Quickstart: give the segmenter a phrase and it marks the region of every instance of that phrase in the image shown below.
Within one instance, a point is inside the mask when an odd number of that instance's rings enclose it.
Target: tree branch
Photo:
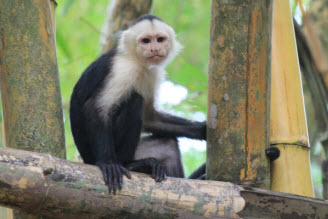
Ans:
[[[170,178],[164,182],[157,183],[147,175],[134,173],[131,180],[124,178],[123,188],[116,196],[109,194],[107,188],[104,184],[100,170],[94,166],[71,162],[45,154],[0,147],[0,204],[7,207],[18,208],[30,213],[59,218],[101,218],[134,216],[143,218],[158,217],[172,218],[181,217],[188,218],[197,216],[214,218],[219,217],[278,217],[292,215],[309,216],[318,215],[321,219],[328,215],[328,202],[309,198],[263,190],[241,187],[230,183],[213,181],[204,181]]]

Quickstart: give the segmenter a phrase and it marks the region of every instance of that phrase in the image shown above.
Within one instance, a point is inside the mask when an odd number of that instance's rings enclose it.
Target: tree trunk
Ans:
[[[0,69],[1,71],[0,80],[4,122],[5,138],[4,144],[16,148],[47,153],[63,158],[65,158],[65,147],[63,118],[59,80],[55,47],[54,16],[50,13],[54,10],[55,2],[31,0],[20,1],[14,0],[1,0],[0,5]],[[27,215],[20,215],[16,214],[15,218],[27,218]]]
[[[314,199],[253,188],[245,188],[226,182],[191,180],[186,179],[170,178],[163,182],[157,184],[149,175],[133,173],[131,181],[124,177],[123,189],[115,195],[108,194],[108,189],[104,183],[102,174],[98,168],[94,166],[71,162],[53,157],[49,155],[6,148],[0,148],[0,204],[10,207],[23,209],[31,213],[60,218],[80,219],[87,218],[298,218],[328,218],[328,201]]]
[[[106,35],[103,50],[104,53],[117,46],[117,42],[118,36],[121,30],[125,30],[140,16],[149,13],[152,5],[152,0],[113,0],[109,8],[109,17],[105,27]]]
[[[209,78],[207,156],[207,179],[233,182],[239,184],[263,188],[270,188],[270,173],[269,162],[265,155],[265,149],[269,147],[270,95],[270,68],[272,1],[268,0],[226,1],[212,0],[211,13],[210,50],[209,71]]]

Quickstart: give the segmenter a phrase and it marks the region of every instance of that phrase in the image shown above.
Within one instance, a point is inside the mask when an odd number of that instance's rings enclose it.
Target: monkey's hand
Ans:
[[[108,187],[110,193],[112,189],[113,191],[113,193],[116,194],[117,189],[121,190],[122,188],[123,180],[123,176],[124,174],[127,178],[131,179],[131,176],[129,171],[120,164],[116,163],[109,163],[101,162],[97,162],[96,164],[101,170],[102,171],[105,183]]]

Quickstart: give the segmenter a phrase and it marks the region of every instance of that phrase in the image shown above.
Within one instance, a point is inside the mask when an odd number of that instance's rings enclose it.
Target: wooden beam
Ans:
[[[275,192],[247,187],[238,186],[231,183],[214,181],[205,181],[171,178],[161,183],[157,183],[147,175],[134,173],[131,180],[124,178],[123,189],[115,195],[109,194],[101,173],[97,167],[80,163],[69,162],[49,155],[7,148],[0,148],[0,205],[22,209],[30,213],[59,218],[101,218],[124,217],[155,218],[204,218],[253,218],[293,218],[297,217],[308,218],[328,218],[328,201]]]

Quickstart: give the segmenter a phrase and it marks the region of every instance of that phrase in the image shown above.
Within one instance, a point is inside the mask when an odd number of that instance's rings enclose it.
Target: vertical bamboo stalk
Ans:
[[[109,12],[108,20],[106,23],[105,32],[106,30],[106,37],[104,41],[104,45],[103,50],[104,53],[115,47],[117,44],[118,35],[119,31],[127,29],[139,16],[149,13],[152,5],[152,0],[114,0],[110,3],[108,14]]]
[[[56,10],[57,4],[56,0],[50,0],[51,6],[51,16],[53,31],[55,44],[56,46],[56,16],[55,12]]]
[[[63,117],[55,45],[53,21],[51,14],[51,5],[50,1],[29,0],[20,1],[14,0],[0,0],[0,80],[4,122],[5,138],[5,145],[10,147],[52,154],[58,157],[65,158],[65,149]],[[15,212],[15,218],[38,218],[35,216],[27,215],[22,212]]]
[[[272,44],[272,56],[271,101],[270,138],[271,144],[279,148],[281,152],[279,158],[272,162],[271,171],[271,189],[277,191],[290,193],[307,196],[313,196],[313,191],[311,179],[309,160],[309,147],[307,130],[300,74],[291,13],[289,1],[281,0],[275,0],[274,2]]]
[[[209,69],[209,84],[207,154],[207,179],[225,181],[262,188],[269,188],[270,178],[270,172],[269,163],[265,155],[265,150],[269,145],[269,137],[270,71],[272,0],[256,0],[234,1],[212,0],[211,13],[210,52]]]

